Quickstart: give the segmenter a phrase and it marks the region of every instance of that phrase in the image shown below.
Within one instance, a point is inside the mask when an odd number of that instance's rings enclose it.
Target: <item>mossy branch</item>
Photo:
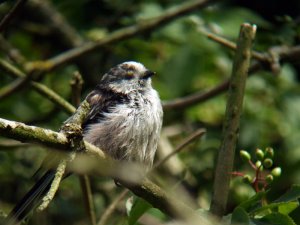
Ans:
[[[210,211],[214,214],[221,217],[225,213],[229,190],[230,179],[233,166],[235,149],[238,136],[239,125],[243,102],[244,92],[246,82],[250,63],[252,43],[254,39],[256,31],[256,25],[252,26],[249,24],[242,24],[237,45],[237,49],[233,65],[231,78],[229,86],[228,97],[223,128],[223,137],[219,151],[216,166],[211,207]]]
[[[23,142],[36,143],[63,151],[69,152],[72,144],[64,134],[34,126],[29,126],[19,122],[11,121],[0,118],[0,135],[6,137],[12,138]],[[189,215],[195,215],[194,210],[183,203],[173,198],[158,186],[146,179],[138,183],[133,183],[125,181],[121,183],[134,193],[173,218],[178,218],[182,219],[187,217]],[[123,171],[120,168],[120,162],[114,160],[107,156],[98,148],[84,141],[87,155],[93,157],[89,159],[89,163],[94,166],[105,163],[105,167],[116,168],[115,171]],[[100,168],[89,168],[88,173],[95,172],[96,170],[96,174],[101,174]],[[69,168],[72,170],[76,164],[78,165],[77,161]],[[97,163],[93,163],[93,160],[97,160]],[[126,180],[123,175],[122,180]],[[129,174],[132,173],[128,169]],[[100,159],[101,163],[98,163]]]

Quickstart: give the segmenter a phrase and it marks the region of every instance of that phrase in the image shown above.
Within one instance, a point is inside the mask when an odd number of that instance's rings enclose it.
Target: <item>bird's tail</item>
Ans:
[[[3,224],[6,225],[13,225],[17,224],[23,220],[31,211],[32,210],[37,207],[43,197],[49,189],[53,180],[55,176],[55,171],[53,170],[49,170],[40,178],[30,190],[23,198],[12,210],[9,215],[5,219]]]

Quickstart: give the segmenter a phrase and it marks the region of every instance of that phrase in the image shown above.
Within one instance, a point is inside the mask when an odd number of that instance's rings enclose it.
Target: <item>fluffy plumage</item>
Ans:
[[[114,158],[119,159],[138,161],[148,165],[152,165],[153,160],[156,149],[162,122],[162,107],[157,93],[152,87],[150,78],[154,73],[146,69],[142,64],[134,62],[126,62],[115,67],[102,77],[102,81],[90,95],[86,98],[93,107],[84,124],[84,139],[89,142],[99,147]]]
[[[109,70],[102,78],[100,82],[95,89],[87,97],[87,101],[91,104],[91,109],[83,125],[85,140],[99,147],[112,157],[121,160],[137,161],[143,163],[147,168],[152,165],[162,124],[162,108],[158,94],[151,86],[151,76],[155,74],[144,67],[141,63],[130,61],[118,65]],[[14,208],[7,218],[6,223],[10,225],[22,220],[30,211],[38,205],[43,196],[49,189],[55,173],[48,170],[25,196]]]

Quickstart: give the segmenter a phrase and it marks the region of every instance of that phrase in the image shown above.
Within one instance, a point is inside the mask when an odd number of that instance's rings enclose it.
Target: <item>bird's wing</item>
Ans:
[[[105,107],[107,104],[106,98],[105,95],[98,90],[93,90],[86,98],[86,99],[90,105],[90,110],[83,124],[82,125],[83,129],[85,129],[87,125],[98,122],[99,118],[105,109]]]
[[[88,125],[96,123],[101,123],[101,119],[105,118],[104,117],[104,113],[108,113],[111,109],[115,107],[116,105],[125,103],[128,100],[126,96],[119,93],[113,93],[109,91],[102,89],[97,88],[89,94],[86,98],[90,105],[90,111],[87,116],[83,124],[82,123],[82,127],[85,131],[87,129]]]

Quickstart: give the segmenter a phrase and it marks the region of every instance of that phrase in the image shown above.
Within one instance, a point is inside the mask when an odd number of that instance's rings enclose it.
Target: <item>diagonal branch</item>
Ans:
[[[28,0],[18,0],[8,13],[7,13],[1,21],[0,24],[0,32],[2,32],[8,24],[18,12],[25,3]]]
[[[114,43],[122,40],[127,39],[136,35],[153,29],[161,26],[181,16],[188,14],[197,9],[203,8],[216,0],[197,0],[184,3],[177,7],[169,10],[165,11],[162,15],[152,19],[142,21],[134,25],[118,30],[114,32],[108,36],[96,42],[92,42],[86,43],[79,47],[73,48],[45,61],[40,61],[29,63],[27,67],[29,72],[44,73],[53,70],[58,67],[88,53],[96,50],[106,45]]]
[[[163,106],[164,110],[183,109],[190,106],[198,103],[203,102],[216,96],[222,93],[228,89],[229,85],[229,79],[228,79],[207,91],[203,92],[204,91],[197,92],[188,96],[183,97],[166,101],[163,102]],[[278,58],[278,62],[290,62],[299,61],[300,57],[300,45],[290,47],[282,46],[275,48],[271,48],[270,51],[275,53]],[[271,70],[270,65],[265,65],[266,61],[270,62],[273,60],[269,59],[270,60],[264,61],[257,61],[252,64],[249,69],[249,76],[254,75],[254,73],[262,69]]]
[[[0,59],[0,70],[4,71],[12,76],[17,78],[14,82],[7,86],[1,89],[0,90],[0,99],[1,99],[7,96],[8,92],[11,93],[15,91],[21,86],[18,85],[24,84],[23,81],[26,80],[27,75],[17,68],[12,65],[6,61],[2,59]],[[65,111],[70,114],[75,112],[75,107],[65,100],[55,92],[46,86],[40,83],[33,81],[28,81],[30,85],[31,86],[39,93],[47,98],[55,104],[62,108]],[[14,86],[12,85],[15,84]]]

